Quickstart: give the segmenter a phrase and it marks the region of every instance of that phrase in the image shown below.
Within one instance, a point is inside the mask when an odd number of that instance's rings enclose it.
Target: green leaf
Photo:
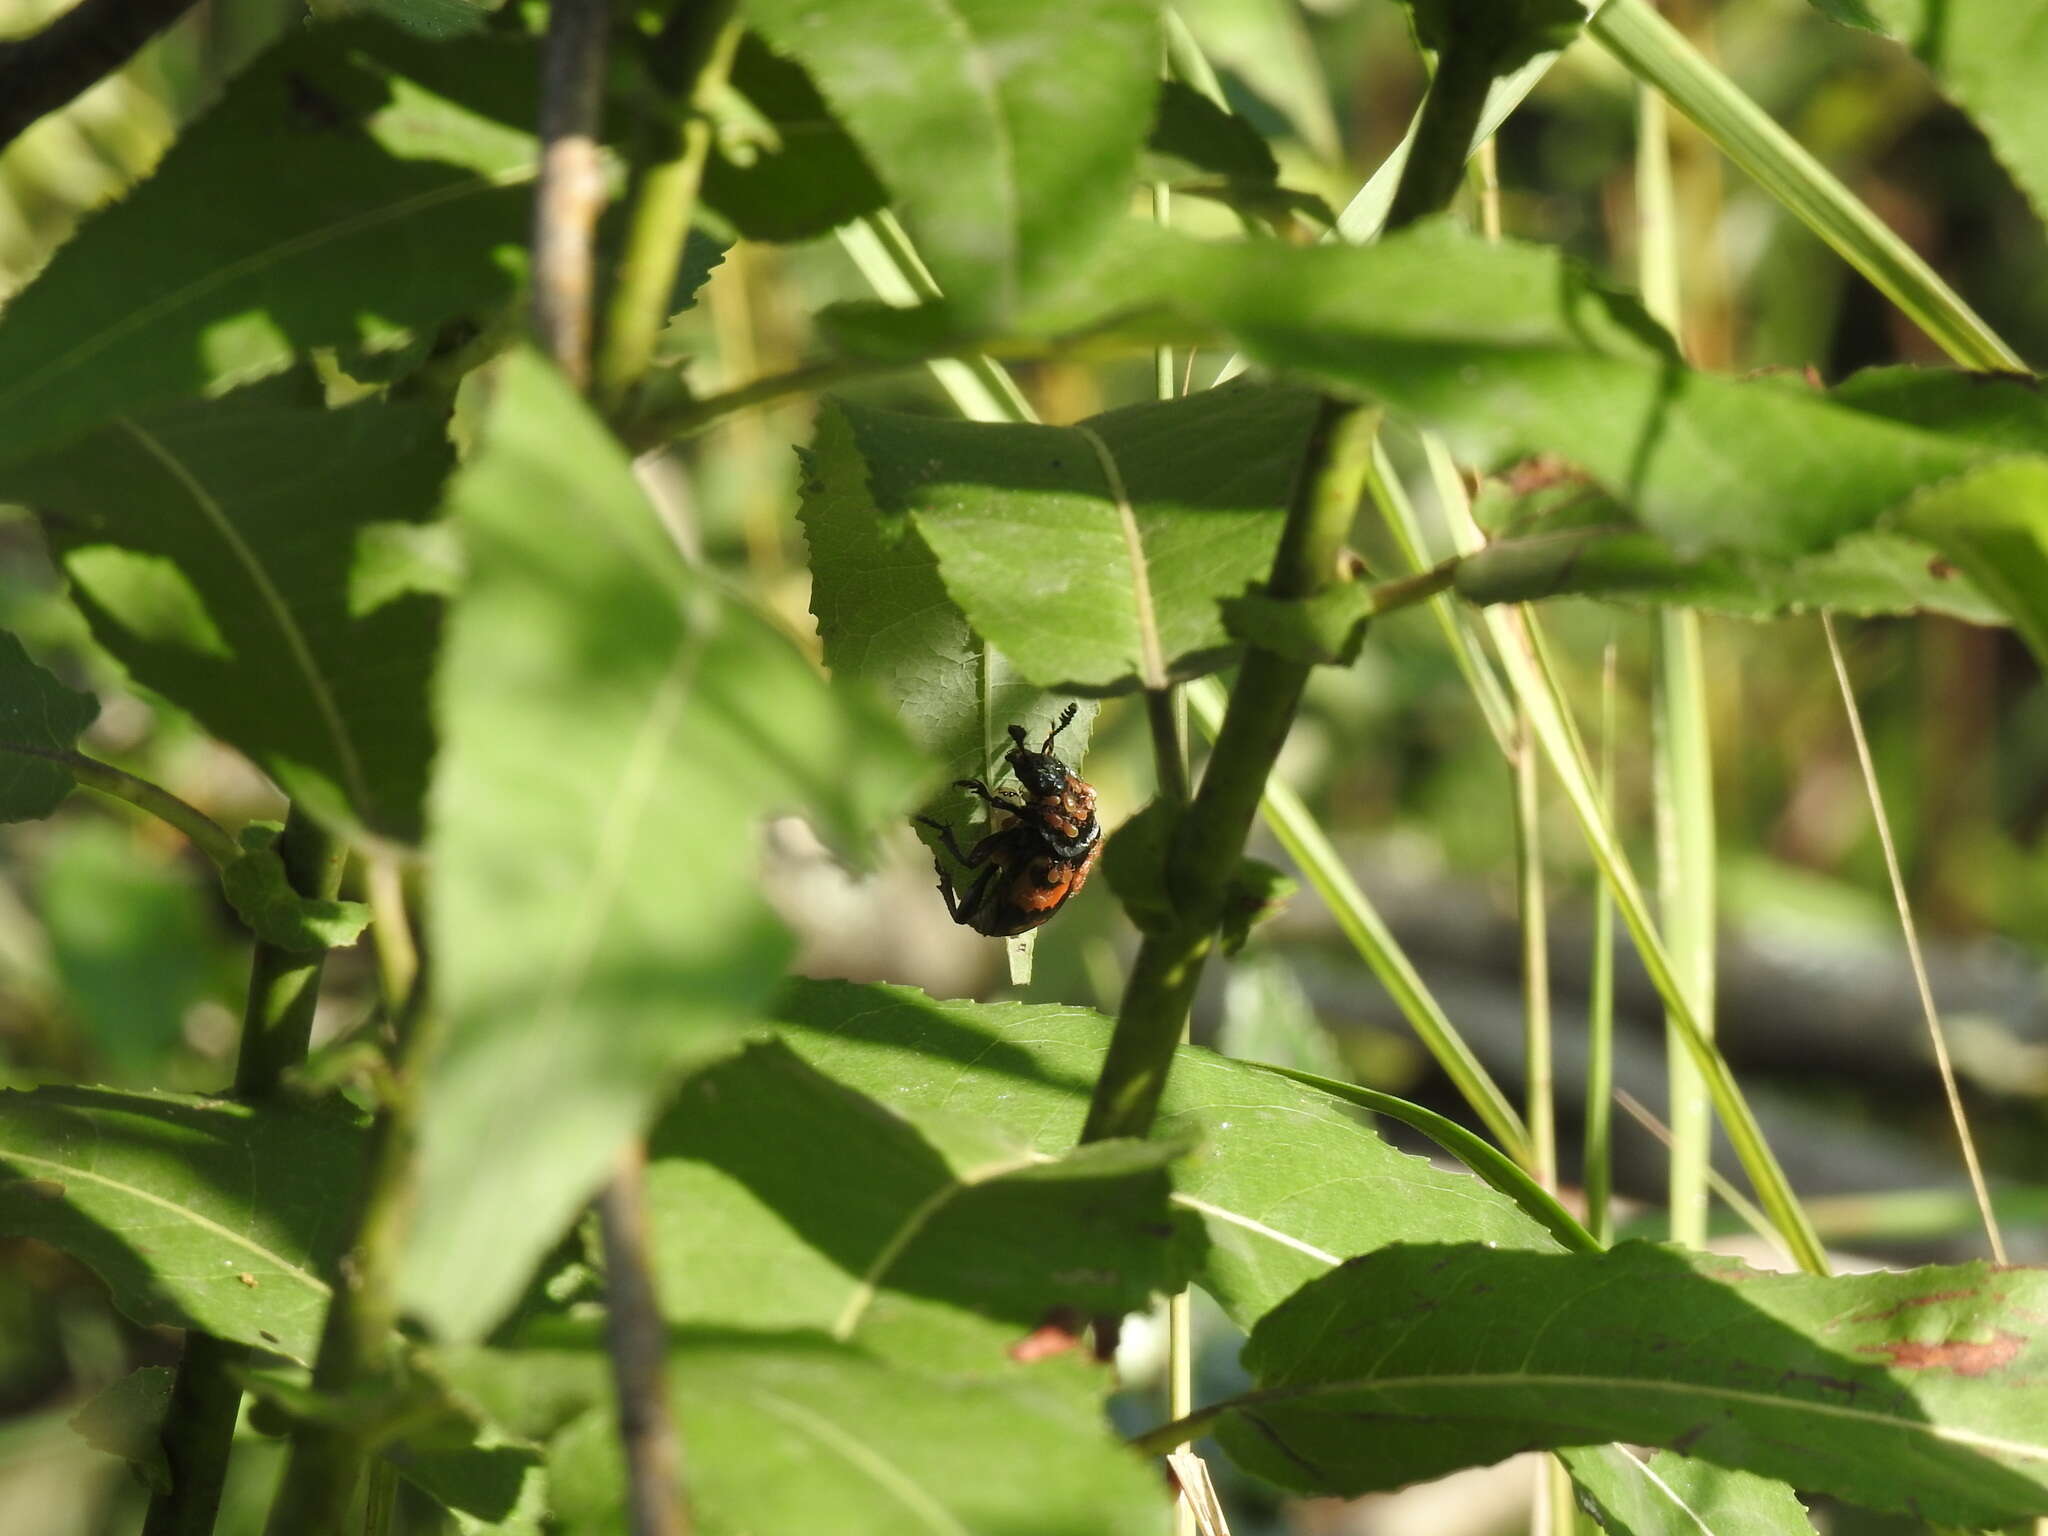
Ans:
[[[144,1325],[189,1327],[303,1362],[313,1354],[329,1291],[325,1280],[347,1234],[340,1215],[352,1206],[360,1168],[360,1126],[335,1114],[269,1104],[260,1110],[216,1100],[80,1088],[46,1087],[0,1093],[0,1160],[10,1177],[0,1181],[0,1229],[43,1240],[74,1255],[101,1276],[123,1314]]]
[[[808,547],[812,581],[810,605],[831,673],[838,682],[871,686],[896,706],[907,732],[939,766],[942,783],[964,777],[994,778],[1011,743],[1005,731],[1011,722],[1041,731],[1070,699],[1021,679],[1000,654],[989,652],[944,589],[935,558],[915,528],[887,527],[868,489],[852,426],[838,405],[829,401],[821,412],[813,448],[803,455],[804,483],[799,515]],[[1058,740],[1062,761],[1077,769],[1085,757],[1098,705],[1082,700],[1075,719]],[[963,824],[982,813],[972,797],[949,786],[927,798],[923,811],[951,824]]]
[[[1203,1218],[1209,1241],[1194,1277],[1243,1327],[1343,1258],[1399,1240],[1474,1240],[1512,1248],[1549,1248],[1551,1239],[1507,1199],[1474,1179],[1440,1170],[1386,1145],[1337,1100],[1254,1067],[1186,1046],[1178,1052],[1160,1112],[1159,1134],[1194,1139],[1200,1152],[1171,1165],[1174,1204]],[[906,988],[800,981],[788,987],[774,1015],[783,1040],[816,1069],[908,1115],[930,1108],[982,1119],[1059,1155],[1074,1145],[1109,1037],[1112,1021],[1087,1009],[941,1002]]]
[[[748,0],[747,18],[777,50],[801,62],[900,204],[942,289],[973,311],[1002,313],[1032,288],[1066,273],[1123,212],[1152,112],[1160,49],[1156,10],[1142,0],[1073,0],[1059,7],[1018,6],[1006,0],[878,0],[853,8],[823,0]]]
[[[1577,1486],[1582,1505],[1588,1505],[1601,1529],[1613,1536],[1812,1536],[1813,1527],[1793,1490],[1787,1485],[1662,1450],[1641,1461],[1618,1445],[1571,1449],[1560,1453]]]
[[[169,1493],[172,1477],[160,1436],[176,1372],[166,1365],[139,1368],[102,1389],[69,1419],[72,1426],[90,1446],[126,1461],[152,1493]]]
[[[1280,169],[1265,138],[1244,118],[1225,110],[1207,97],[1176,80],[1162,82],[1157,115],[1146,144],[1153,152],[1183,161],[1197,171],[1232,180],[1277,184]]]
[[[1227,887],[1219,945],[1226,956],[1235,956],[1242,950],[1255,928],[1277,916],[1299,888],[1295,879],[1261,860],[1246,858],[1240,860]]]
[[[34,820],[48,816],[67,797],[74,783],[70,773],[52,757],[73,752],[78,735],[96,719],[100,706],[93,695],[71,689],[31,659],[17,638],[0,630],[0,822]]]
[[[886,516],[906,515],[935,556],[947,592],[979,633],[1032,681],[1100,693],[1125,690],[1151,674],[1191,676],[1221,665],[1234,647],[1217,605],[1267,574],[1316,402],[1307,392],[1235,384],[1184,398],[1108,412],[1071,427],[969,423],[894,415],[843,403],[876,506]]]
[[[1131,922],[1144,934],[1170,932],[1179,920],[1179,913],[1167,875],[1168,853],[1178,825],[1177,809],[1168,801],[1155,799],[1125,820],[1108,839],[1102,855],[1103,873]]]
[[[352,572],[370,530],[431,518],[452,457],[437,413],[421,406],[364,402],[331,411],[294,404],[288,379],[208,402],[188,402],[120,421],[48,454],[0,470],[0,492],[36,509],[99,641],[143,684],[190,711],[214,734],[250,755],[292,795],[329,820],[356,821],[392,838],[416,839],[433,743],[425,699],[441,616],[438,600],[404,591],[370,611],[361,611]]]
[[[648,1138],[648,1196],[652,1254],[663,1314],[674,1325],[815,1332],[927,1371],[1013,1372],[1005,1353],[1055,1314],[1078,1332],[1087,1318],[1143,1310],[1151,1297],[1181,1288],[1199,1229],[1189,1214],[1169,1208],[1166,1166],[1182,1149],[1170,1143],[1098,1143],[1058,1155],[1042,1151],[1005,1126],[921,1107],[882,1105],[820,1074],[782,1045],[768,1043],[693,1077]],[[775,1126],[801,1127],[801,1134],[775,1135]]]
[[[1403,1245],[1357,1260],[1301,1290],[1259,1322],[1244,1353],[1258,1390],[1203,1414],[1238,1463],[1291,1489],[1351,1496],[1494,1461],[1521,1449],[1623,1442],[1682,1448],[1687,1456],[1922,1519],[1977,1527],[2048,1513],[2048,1425],[2033,1387],[2046,1345],[2035,1342],[2048,1273],[1977,1265],[1829,1278],[1758,1273],[1731,1261],[1631,1243],[1604,1254],[1545,1255],[1465,1245]]]
[[[667,1371],[681,1439],[688,1448],[690,1497],[697,1527],[706,1536],[817,1530],[839,1536],[898,1536],[905,1532],[1088,1532],[1092,1536],[1154,1536],[1166,1502],[1155,1472],[1114,1440],[1094,1406],[1044,1383],[1028,1365],[997,1376],[951,1379],[881,1360],[816,1336],[685,1333],[673,1336]],[[463,1352],[446,1360],[453,1379],[512,1428],[550,1436],[551,1507],[569,1536],[595,1536],[625,1529],[622,1463],[605,1359],[591,1340],[583,1347]]]
[[[2042,664],[2048,667],[2048,458],[2015,458],[1927,489],[1907,504],[1896,521],[1901,528],[1933,545],[2007,612]]]
[[[1372,587],[1356,580],[1335,583],[1306,599],[1275,599],[1255,589],[1221,602],[1223,621],[1230,633],[1245,642],[1305,664],[1352,665],[1362,648],[1369,619],[1377,611]]]
[[[1231,72],[1265,106],[1284,118],[1314,154],[1331,165],[1342,162],[1343,151],[1322,62],[1300,6],[1289,0],[1185,0],[1174,8],[1185,17],[1202,50],[1217,68]]]
[[[704,168],[703,199],[747,239],[784,242],[810,239],[887,205],[888,196],[858,146],[832,114],[801,65],[771,50],[755,33],[743,35],[732,63],[730,85],[751,111],[744,116],[729,110]]]
[[[682,1071],[734,1046],[790,956],[790,941],[756,889],[756,826],[771,810],[805,811],[830,839],[851,847],[910,799],[919,765],[888,716],[847,689],[835,696],[788,639],[681,559],[635,481],[627,455],[549,366],[523,351],[498,364],[478,450],[451,492],[471,571],[454,609],[436,694],[445,743],[433,793],[430,925],[445,1038],[426,1079],[420,1209],[402,1290],[408,1304],[447,1337],[475,1337],[515,1300],[530,1269],[601,1181],[623,1139],[637,1132]]]
[[[357,902],[304,897],[293,888],[275,844],[283,828],[278,822],[253,822],[244,827],[237,838],[244,852],[221,871],[222,889],[229,902],[260,941],[293,953],[309,953],[352,944],[371,920],[369,907]]]
[[[1873,20],[1908,47],[1932,69],[1946,94],[1964,108],[2043,219],[2048,219],[2048,106],[2039,87],[2048,76],[2048,4],[2041,0],[1814,0],[1819,9],[1839,20],[1869,27]]]
[[[5,312],[0,338],[0,462],[50,444],[117,416],[169,398],[213,393],[278,370],[312,347],[392,348],[450,316],[492,312],[514,297],[523,267],[536,159],[532,43],[498,35],[436,45],[373,20],[301,29],[238,78],[217,107],[181,135],[152,176],[119,205],[92,218]]]

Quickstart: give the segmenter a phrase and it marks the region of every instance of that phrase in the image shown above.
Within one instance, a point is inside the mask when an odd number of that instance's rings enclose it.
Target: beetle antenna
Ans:
[[[1050,753],[1054,739],[1075,719],[1078,711],[1078,702],[1071,702],[1059,716],[1056,722],[1049,731],[1041,748],[1041,753]]]
[[[1029,751],[1024,729],[1021,725],[1012,723],[1007,729],[1019,750]]]

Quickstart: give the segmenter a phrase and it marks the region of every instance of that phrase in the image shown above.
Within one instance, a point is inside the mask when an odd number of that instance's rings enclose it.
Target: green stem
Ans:
[[[62,766],[78,784],[137,807],[180,831],[218,866],[223,868],[241,854],[235,839],[203,812],[158,786],[115,767],[75,752],[45,750],[21,744],[0,745],[0,753],[12,753],[42,759]]]
[[[819,391],[836,384],[892,371],[911,364],[836,358],[803,365],[782,373],[765,376],[716,394],[686,401],[659,412],[651,412],[621,424],[618,434],[631,452],[641,453],[711,426],[735,412],[779,400],[794,394]]]
[[[248,1358],[245,1347],[191,1330],[174,1384],[161,1441],[173,1476],[169,1491],[153,1496],[143,1526],[144,1536],[207,1536],[214,1526],[242,1393],[233,1373]],[[325,954],[292,954],[260,942],[255,945],[233,1092],[237,1098],[259,1101],[275,1095],[285,1070],[305,1057]],[[332,898],[338,890],[346,853],[338,841],[295,805],[276,846],[293,888],[304,896]]]
[[[1646,0],[1607,0],[1587,29],[1637,77],[1652,85],[1689,118],[1733,161],[1890,299],[1960,364],[1977,369],[2026,370],[2026,363],[1877,215],[1711,64]]]
[[[1532,1161],[1527,1132],[1515,1108],[1455,1028],[1300,797],[1276,776],[1268,779],[1261,807],[1267,825],[1286,853],[1320,895],[1339,926],[1461,1096],[1510,1157],[1524,1166]],[[1212,735],[1220,727],[1225,707],[1222,691],[1211,678],[1188,684],[1187,695],[1198,718]]]
[[[394,1068],[387,1076],[383,1101],[371,1129],[350,1244],[337,1266],[312,1378],[313,1390],[335,1400],[389,1375],[397,1332],[396,1280],[412,1206],[419,1075],[428,1047],[430,1017],[415,994],[402,1002]],[[375,1446],[372,1426],[306,1421],[294,1431],[286,1468],[266,1524],[267,1536],[344,1536],[356,1485]]]
[[[609,410],[619,411],[645,376],[662,330],[670,316],[670,300],[691,223],[712,139],[712,123],[703,108],[727,77],[742,30],[731,18],[737,0],[682,0],[668,33],[654,45],[663,86],[674,92],[680,114],[654,113],[643,125],[644,140],[629,193],[630,216],[625,250],[610,303],[596,378],[597,397]]]
[[[1381,231],[1385,235],[1447,207],[1462,182],[1466,160],[1471,155],[1494,75],[1483,53],[1454,46],[1443,50],[1417,122],[1416,131]]]
[[[1167,881],[1180,910],[1171,928],[1146,935],[1137,956],[1081,1138],[1085,1141],[1143,1135],[1149,1130],[1222,912],[1223,902],[1274,762],[1289,730],[1310,670],[1306,665],[1255,647],[1248,649],[1211,757],[1187,814],[1180,818],[1167,857]],[[1269,595],[1283,599],[1311,596],[1333,578],[1338,554],[1349,532],[1377,430],[1378,411],[1326,398],[1314,424],[1267,588]]]
[[[1520,740],[1510,762],[1515,791],[1514,836],[1520,935],[1525,1065],[1525,1114],[1533,1158],[1532,1170],[1539,1183],[1554,1191],[1557,1175],[1547,918],[1541,857],[1540,816],[1540,758],[1523,715],[1520,720]]]
[[[1585,1088],[1583,1178],[1589,1230],[1604,1244],[1611,1240],[1614,983],[1614,908],[1612,895],[1604,881],[1596,886],[1588,1020],[1588,1063]],[[1617,681],[1617,649],[1611,640],[1604,651],[1603,666],[1599,793],[1602,810],[1611,823],[1615,804],[1615,753]]]

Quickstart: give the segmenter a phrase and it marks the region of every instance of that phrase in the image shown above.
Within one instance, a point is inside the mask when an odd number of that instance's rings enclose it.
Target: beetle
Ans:
[[[935,830],[949,853],[966,869],[982,871],[965,892],[958,892],[944,865],[934,860],[941,894],[954,921],[991,937],[1008,937],[1039,927],[1084,886],[1102,846],[1094,788],[1068,770],[1052,751],[1056,737],[1075,719],[1079,705],[1069,704],[1034,753],[1022,725],[1008,727],[1014,746],[1005,759],[1019,783],[1017,799],[993,790],[980,779],[955,780],[955,787],[968,789],[990,806],[996,826],[969,850],[962,851],[951,827],[925,816],[916,819]]]

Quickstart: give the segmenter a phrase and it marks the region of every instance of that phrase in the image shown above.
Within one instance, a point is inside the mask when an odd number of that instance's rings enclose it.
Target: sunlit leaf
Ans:
[[[418,524],[433,516],[452,457],[438,413],[424,407],[367,402],[329,411],[298,402],[288,379],[208,402],[190,402],[123,419],[58,450],[0,469],[0,492],[34,508],[100,642],[141,682],[191,712],[216,735],[246,752],[316,813],[405,839],[416,838],[433,744],[426,697],[442,606],[432,597],[389,587],[371,610],[361,607],[352,574],[371,529]]]
[[[0,1094],[0,1228],[66,1249],[98,1274],[123,1312],[138,1323],[189,1327],[303,1361],[311,1358],[329,1292],[325,1279],[345,1240],[360,1164],[360,1128],[350,1117],[271,1105],[258,1109],[217,1100],[80,1088],[46,1087]]]
[[[910,798],[920,765],[879,707],[828,687],[786,637],[681,558],[634,480],[627,455],[546,363],[521,352],[499,365],[479,448],[452,491],[471,574],[454,606],[437,695],[446,745],[433,792],[430,928],[445,1036],[427,1077],[419,1218],[403,1289],[408,1303],[444,1335],[473,1338],[515,1300],[529,1270],[599,1183],[623,1139],[637,1130],[683,1071],[733,1045],[789,959],[790,941],[756,890],[756,827],[770,810],[806,811],[831,839],[851,847]]]
[[[847,1536],[900,1536],[904,1532],[1088,1532],[1092,1536],[1156,1536],[1166,1501],[1156,1473],[1116,1441],[1095,1406],[1041,1382],[1025,1364],[992,1377],[950,1378],[887,1362],[814,1335],[681,1332],[673,1335],[667,1374],[682,1441],[688,1447],[690,1496],[697,1529],[709,1536],[812,1530]],[[567,1533],[589,1536],[625,1529],[623,1469],[605,1357],[586,1334],[579,1349],[538,1341],[523,1349],[463,1351],[444,1358],[452,1379],[512,1430],[549,1441],[550,1504]]]
[[[1590,1500],[1601,1529],[1611,1536],[1812,1536],[1813,1526],[1790,1486],[1663,1450],[1640,1460],[1618,1445],[1580,1448],[1559,1453],[1576,1483],[1582,1503]]]
[[[854,8],[824,0],[749,0],[747,18],[777,50],[799,61],[901,205],[941,288],[975,312],[1004,311],[1098,240],[1125,206],[1157,89],[1160,47],[1156,11],[1141,0],[1078,0],[1056,7],[1017,5],[1005,0],[960,0],[942,7],[929,0],[874,0]]]
[[[680,1325],[814,1331],[925,1370],[1008,1371],[1008,1352],[1054,1315],[1076,1333],[1089,1318],[1133,1312],[1184,1283],[1197,1223],[1169,1205],[1166,1166],[1182,1148],[1170,1142],[1105,1142],[1055,1155],[986,1119],[896,1103],[887,1108],[822,1075],[780,1045],[760,1046],[694,1077],[650,1135],[648,1184],[654,1261],[665,1317]],[[763,1126],[803,1126],[799,1136],[763,1135]]]
[[[528,40],[498,35],[438,44],[368,20],[298,29],[233,82],[219,104],[181,135],[152,176],[118,205],[90,219],[0,320],[0,461],[173,396],[212,394],[285,367],[316,346],[392,347],[452,316],[487,314],[510,300],[522,275],[537,154],[533,133],[536,73]]]
[[[1158,1135],[1193,1137],[1198,1151],[1171,1166],[1175,1205],[1201,1217],[1209,1240],[1194,1277],[1244,1326],[1343,1259],[1400,1240],[1490,1242],[1505,1248],[1548,1248],[1551,1239],[1505,1197],[1470,1176],[1441,1171],[1384,1143],[1337,1099],[1190,1046],[1179,1050],[1160,1111]],[[1111,1021],[1085,1008],[943,1002],[906,988],[795,981],[772,1014],[785,1042],[812,1066],[890,1106],[979,1117],[1053,1156],[1074,1145],[1110,1033]]]
[[[1402,1245],[1356,1260],[1297,1293],[1259,1322],[1244,1353],[1257,1390],[1218,1409],[1213,1432],[1239,1464],[1292,1489],[1350,1496],[1492,1462],[1521,1449],[1621,1442],[1681,1448],[1686,1456],[1931,1521],[1988,1526],[2048,1512],[2048,1419],[2032,1386],[2041,1368],[2037,1321],[2048,1298],[2048,1272],[1977,1265],[1834,1277],[1762,1274],[1726,1260],[1633,1243],[1603,1254],[1535,1254],[1468,1245]]]

